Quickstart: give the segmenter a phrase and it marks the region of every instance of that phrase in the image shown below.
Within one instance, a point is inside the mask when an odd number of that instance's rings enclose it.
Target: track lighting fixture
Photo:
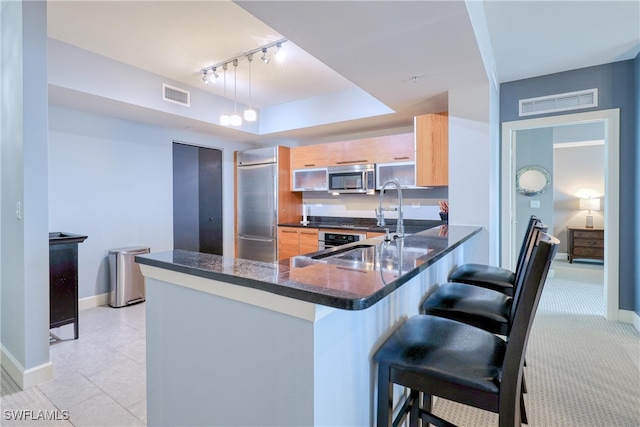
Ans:
[[[227,113],[226,106],[226,101],[225,103],[225,107],[224,112],[220,117],[220,124],[223,126],[229,126],[231,123],[230,117]],[[226,78],[227,64],[223,64],[224,78],[224,92],[225,102],[227,98],[226,89]]]
[[[215,83],[219,76],[216,72],[216,67],[215,67],[210,70],[208,69],[204,69],[202,79],[205,84],[208,85],[211,83]]]
[[[234,58],[233,62],[234,70],[234,114],[230,118],[230,124],[233,126],[242,126],[242,120],[241,116],[237,112],[237,72],[238,60]]]
[[[279,63],[284,59],[285,53],[282,49],[282,44],[288,41],[287,39],[281,39],[244,53],[211,66],[201,69],[203,82],[208,85],[214,82],[219,77],[216,71],[218,67],[222,67],[224,72],[224,98],[227,99],[226,84],[226,73],[229,62],[234,65],[234,115],[229,115],[225,106],[224,112],[220,117],[220,124],[224,126],[238,126],[242,125],[242,118],[237,112],[237,69],[239,60],[245,58],[249,61],[249,108],[244,111],[244,119],[247,121],[255,121],[257,118],[257,112],[252,106],[252,85],[251,66],[254,54],[258,53],[262,53],[261,59],[266,65],[272,60],[268,55],[268,49],[275,47],[276,51],[273,55]]]
[[[251,72],[252,66],[253,54],[248,54],[247,58],[249,65],[249,107],[244,112],[244,119],[247,121],[256,121],[257,117],[257,113],[252,107],[252,85]]]
[[[276,52],[274,56],[277,61],[279,62],[283,62],[286,56],[285,52],[281,49],[281,43],[277,43],[276,46]]]
[[[267,57],[267,48],[262,48],[262,54],[263,52],[261,59],[265,64],[268,64],[270,62],[270,58]]]

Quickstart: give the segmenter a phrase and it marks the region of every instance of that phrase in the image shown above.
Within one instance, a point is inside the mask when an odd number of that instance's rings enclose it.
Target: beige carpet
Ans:
[[[525,399],[530,426],[558,427],[572,426],[640,427],[640,335],[632,325],[606,321],[603,316],[603,285],[577,282],[562,278],[562,273],[554,278],[547,281],[533,327],[527,352],[527,365],[525,369],[528,389]],[[435,406],[435,412],[444,418],[460,426],[496,426],[498,415],[439,399]]]

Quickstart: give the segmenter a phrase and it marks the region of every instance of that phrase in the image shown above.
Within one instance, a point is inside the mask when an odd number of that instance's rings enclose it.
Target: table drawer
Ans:
[[[596,238],[603,239],[604,237],[604,232],[603,230],[591,231],[581,231],[575,230],[573,234],[575,238]]]
[[[591,238],[577,238],[573,240],[576,247],[584,246],[589,247],[603,248],[604,246],[604,241],[603,239]]]
[[[576,257],[581,256],[604,257],[604,249],[602,248],[579,247],[578,247],[575,247],[573,251],[573,255]]]

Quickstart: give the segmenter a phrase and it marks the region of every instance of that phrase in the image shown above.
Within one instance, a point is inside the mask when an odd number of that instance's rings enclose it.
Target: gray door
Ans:
[[[181,249],[222,255],[223,250],[222,225],[222,152],[219,150],[174,143],[173,148],[173,217],[174,249]]]

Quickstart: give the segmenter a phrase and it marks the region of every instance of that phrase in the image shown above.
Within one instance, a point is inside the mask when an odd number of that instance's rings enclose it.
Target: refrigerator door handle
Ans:
[[[274,241],[274,238],[266,238],[255,236],[251,236],[239,235],[238,237],[239,239],[252,240],[260,241],[265,242],[269,242]]]

